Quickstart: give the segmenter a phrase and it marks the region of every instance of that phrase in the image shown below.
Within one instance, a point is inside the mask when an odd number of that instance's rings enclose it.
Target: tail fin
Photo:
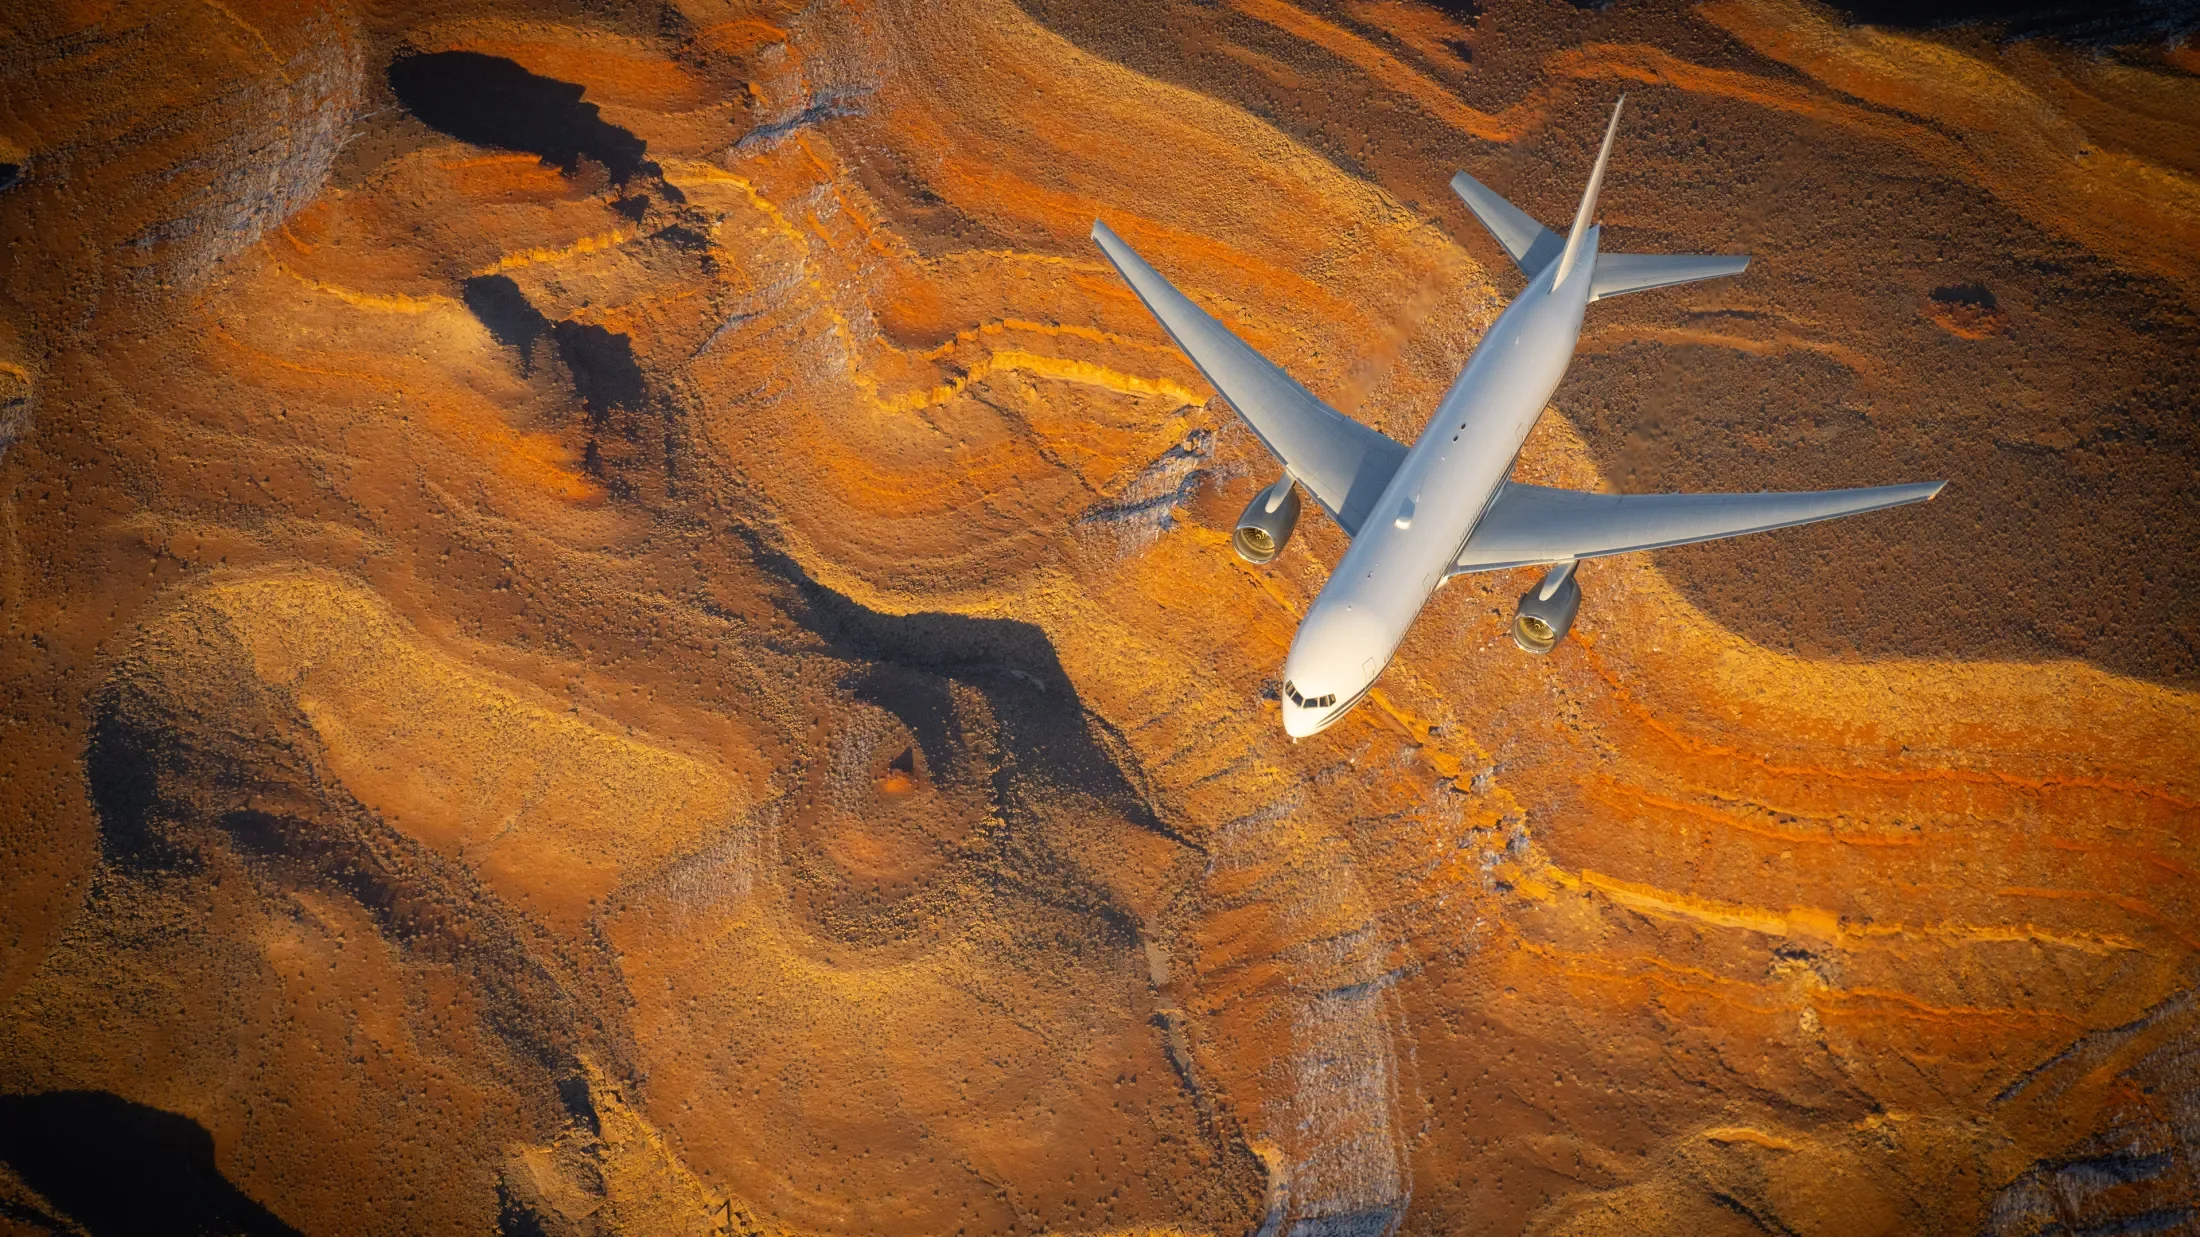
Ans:
[[[1623,93],[1615,106],[1600,150],[1565,244],[1553,282],[1553,288],[1564,282],[1576,263],[1586,238],[1625,99]]]

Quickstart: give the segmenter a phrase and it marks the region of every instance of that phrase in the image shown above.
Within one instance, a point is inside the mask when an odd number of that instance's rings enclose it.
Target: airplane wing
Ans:
[[[1757,493],[1608,495],[1513,483],[1504,485],[1465,545],[1451,574],[1551,563],[1688,544],[1765,531],[1929,500],[1945,485],[1944,481],[1843,490]]]
[[[1260,439],[1349,536],[1355,535],[1407,452],[1408,448],[1374,429],[1347,418],[1316,397],[1173,287],[1104,224],[1095,220],[1091,236],[1164,328]]]
[[[1593,268],[1590,301],[1595,301],[1622,294],[1738,274],[1749,265],[1748,255],[1655,255],[1612,252],[1598,254]]]

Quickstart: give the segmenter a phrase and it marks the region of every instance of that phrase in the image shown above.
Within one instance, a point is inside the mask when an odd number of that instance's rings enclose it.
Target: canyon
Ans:
[[[454,0],[99,0],[0,15],[0,825],[0,1231],[576,1234],[2032,1234],[2200,1231],[2200,445],[2200,63],[2189,46],[1873,26],[1804,0],[1428,5],[1406,0],[672,0],[658,4]],[[1520,279],[1444,185],[1462,166],[1553,227],[1565,223],[1615,95],[1629,102],[1602,201],[1614,249],[1753,254],[1745,277],[1592,306],[1580,356],[1516,466],[1519,479],[1589,489],[1817,488],[1948,477],[1929,507],[1587,565],[1576,633],[1546,659],[1520,655],[1505,633],[1528,572],[1455,578],[1351,718],[1298,745],[1276,723],[1283,651],[1344,541],[1316,512],[1272,565],[1241,563],[1228,533],[1274,465],[1086,239],[1101,217],[1212,313],[1345,412],[1409,441]]]

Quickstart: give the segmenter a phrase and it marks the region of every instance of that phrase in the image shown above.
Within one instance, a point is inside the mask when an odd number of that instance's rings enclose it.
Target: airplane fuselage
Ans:
[[[1578,342],[1593,278],[1598,237],[1592,230],[1562,285],[1552,287],[1559,263],[1551,263],[1501,314],[1474,351],[1299,626],[1284,668],[1283,724],[1293,738],[1315,734],[1343,716],[1363,697],[1398,648],[1423,606],[1454,565],[1463,547],[1504,482],[1520,449],[1563,377]]]

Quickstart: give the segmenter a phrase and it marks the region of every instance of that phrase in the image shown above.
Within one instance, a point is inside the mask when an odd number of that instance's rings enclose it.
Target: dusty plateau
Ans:
[[[1877,27],[1799,0],[1426,5],[1408,0],[907,0],[498,3],[494,0],[69,0],[0,11],[0,1232],[678,1234],[2200,1233],[2200,55],[2174,44]],[[1444,186],[1462,166],[1553,226],[1565,224],[1613,97],[1629,105],[1602,202],[1612,248],[1754,254],[1745,277],[1592,306],[1580,356],[1518,464],[1521,479],[1606,490],[1809,488],[1949,478],[1931,506],[1583,567],[1583,618],[1551,657],[1518,654],[1504,632],[1528,572],[1459,578],[1441,592],[1370,700],[1335,730],[1294,746],[1277,726],[1277,675],[1296,620],[1344,544],[1317,513],[1270,568],[1231,556],[1229,524],[1273,466],[1086,239],[1102,217],[1206,307],[1345,411],[1409,441],[1520,277]]]

